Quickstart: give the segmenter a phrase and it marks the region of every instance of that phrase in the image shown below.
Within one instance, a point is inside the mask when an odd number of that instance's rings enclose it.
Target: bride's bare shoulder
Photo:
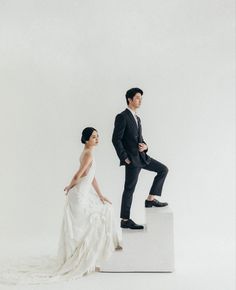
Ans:
[[[82,162],[89,159],[90,160],[92,160],[93,159],[92,152],[90,149],[84,149],[82,153],[81,152],[80,161]]]

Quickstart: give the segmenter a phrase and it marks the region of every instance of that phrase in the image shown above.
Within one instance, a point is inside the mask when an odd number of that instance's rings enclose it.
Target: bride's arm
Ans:
[[[97,183],[96,177],[94,177],[92,183],[93,186],[96,192],[100,199],[102,196],[102,194],[99,187],[98,182]]]
[[[96,179],[96,178],[95,176],[92,182],[92,184],[98,196],[103,203],[105,203],[106,200],[108,203],[111,203],[107,198],[103,196],[100,190],[98,183]]]
[[[64,191],[66,191],[66,195],[67,194],[69,190],[77,184],[79,180],[82,176],[84,173],[88,168],[92,160],[92,157],[91,153],[87,153],[89,152],[85,153],[83,158],[81,162],[81,165],[78,171],[76,172],[69,185],[65,187]]]

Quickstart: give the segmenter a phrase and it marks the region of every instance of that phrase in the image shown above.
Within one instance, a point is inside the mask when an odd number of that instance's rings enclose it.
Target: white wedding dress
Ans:
[[[116,226],[113,211],[113,207],[108,203],[103,204],[96,193],[92,186],[92,182],[95,175],[95,160],[93,159],[91,166],[86,176],[82,177],[79,181],[77,185],[72,188],[67,195],[66,200],[59,244],[58,254],[56,258],[43,257],[35,259],[28,259],[22,264],[5,266],[0,271],[0,283],[11,284],[38,284],[75,279],[94,271],[96,267],[100,267],[100,265],[106,261],[115,249],[121,247],[121,232]]]

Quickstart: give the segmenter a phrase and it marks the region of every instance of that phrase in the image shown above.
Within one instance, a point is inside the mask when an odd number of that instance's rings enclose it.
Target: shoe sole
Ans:
[[[137,230],[141,230],[145,228],[143,227],[138,228],[134,228],[123,226],[121,226],[121,228],[126,229]]]
[[[158,207],[163,207],[168,206],[168,204],[166,205],[161,206],[149,205],[145,205],[145,208]]]

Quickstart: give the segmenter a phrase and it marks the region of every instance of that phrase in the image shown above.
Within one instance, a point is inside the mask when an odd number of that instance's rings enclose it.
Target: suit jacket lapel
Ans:
[[[126,112],[130,119],[134,127],[137,131],[139,130],[136,122],[133,115],[132,114],[127,108],[126,111]]]

